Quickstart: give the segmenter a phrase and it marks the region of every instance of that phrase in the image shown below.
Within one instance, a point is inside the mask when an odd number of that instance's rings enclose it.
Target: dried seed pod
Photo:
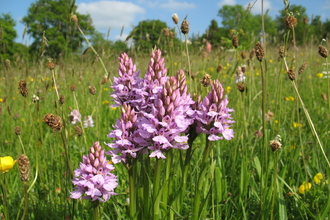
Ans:
[[[51,70],[55,68],[55,64],[50,60],[48,60],[46,66],[48,68]]]
[[[202,80],[201,81],[202,85],[205,87],[207,87],[211,85],[212,83],[211,76],[209,74],[205,74]]]
[[[173,14],[172,17],[172,21],[173,19],[174,24],[178,24],[179,20],[179,18],[177,14]]]
[[[275,150],[281,149],[282,144],[277,140],[271,140],[270,143],[270,147],[272,151],[277,151]]]
[[[279,57],[281,58],[285,57],[285,50],[284,46],[280,46],[279,50],[278,54],[279,52]]]
[[[64,96],[62,95],[60,95],[59,99],[59,103],[62,104],[64,104],[65,100]]]
[[[62,129],[63,125],[62,119],[58,116],[51,114],[46,114],[43,119],[43,120],[49,127],[53,129],[53,130],[55,134],[57,130],[59,133]]]
[[[78,21],[78,19],[76,15],[75,14],[71,16],[71,20],[75,23],[79,22]]]
[[[245,91],[245,87],[244,82],[240,82],[238,83],[237,84],[237,89],[242,93]]]
[[[22,96],[26,98],[28,95],[28,90],[26,82],[24,80],[20,80],[18,89],[19,89]]]
[[[255,49],[253,49],[250,51],[249,58],[252,59],[254,57],[255,53]]]
[[[307,67],[308,66],[306,62],[304,62],[300,68],[299,67],[298,74],[299,74],[303,73]]]
[[[83,133],[81,128],[79,126],[75,126],[75,131],[78,137],[79,135],[79,138],[82,134]]]
[[[217,73],[221,73],[220,72],[223,68],[221,64],[219,64],[217,68]]]
[[[169,37],[170,33],[168,28],[167,27],[163,29],[163,35],[167,37]]]
[[[232,45],[236,48],[237,48],[239,44],[238,41],[238,36],[234,36],[232,40]]]
[[[324,101],[327,101],[327,97],[325,93],[322,93],[321,96]]]
[[[289,69],[288,73],[288,77],[291,81],[295,80],[296,76],[296,73],[293,71],[295,70]]]
[[[30,167],[30,163],[29,158],[25,155],[23,154],[22,156],[21,154],[17,161],[18,163],[21,180],[24,182],[27,182],[29,179]]]
[[[293,16],[289,16],[285,18],[284,23],[286,27],[286,28],[291,29],[297,26],[297,19]]]
[[[7,68],[11,68],[11,61],[8,59],[5,60],[5,65]]]
[[[184,34],[188,34],[189,32],[189,24],[187,20],[185,19],[184,19],[181,25],[181,32]]]
[[[320,45],[319,44],[318,51],[319,53],[322,57],[327,58],[328,54],[328,52],[326,48],[324,46]]]
[[[241,57],[243,60],[247,57],[246,52],[242,51],[241,53]]]
[[[75,91],[76,89],[76,87],[73,83],[70,87],[71,92],[72,91]]]
[[[14,129],[14,131],[16,135],[20,135],[21,134],[21,130],[20,126],[16,126]]]
[[[258,60],[259,61],[261,62],[263,60],[264,56],[264,51],[263,47],[259,41],[258,41],[255,46],[255,50],[256,56]]]
[[[89,87],[89,92],[93,95],[97,94],[96,93],[96,88],[92,85],[90,86]]]

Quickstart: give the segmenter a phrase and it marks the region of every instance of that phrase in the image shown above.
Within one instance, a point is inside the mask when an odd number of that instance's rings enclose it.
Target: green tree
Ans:
[[[163,48],[165,43],[164,44],[165,41],[158,39],[162,36],[163,30],[163,29],[167,27],[166,23],[159,20],[146,20],[139,22],[139,23],[135,30],[133,37],[134,44],[136,49],[140,51],[149,53],[151,49],[155,46],[158,48]]]
[[[76,9],[76,5],[73,4],[66,0],[39,0],[35,3],[32,3],[28,10],[28,15],[24,17],[21,22],[28,25],[27,33],[31,35],[34,40],[30,47],[30,52],[33,54],[38,55],[43,39],[43,32],[48,42],[49,47],[46,47],[45,55],[51,57],[57,57],[61,54],[66,57],[71,52],[75,52],[81,48],[82,43],[84,40],[83,36],[76,30],[74,23],[70,21],[72,13],[74,13]],[[92,35],[95,30],[91,23],[91,19],[89,15],[82,15],[78,13],[75,13],[78,19],[78,24],[86,35]]]
[[[225,37],[232,38],[232,34],[235,33],[239,36],[239,44],[245,47],[250,47],[254,42],[258,36],[258,35],[262,29],[262,17],[260,14],[254,15],[249,11],[244,9],[243,6],[239,5],[229,6],[231,5],[225,5],[219,10],[218,14],[222,19],[222,23],[223,27],[227,32]],[[265,27],[265,31],[268,35],[268,39],[272,39],[270,37],[277,33],[276,28],[276,24],[274,20],[266,13],[264,16]],[[233,29],[235,31],[229,31]]]
[[[211,22],[210,26],[208,28],[207,33],[206,33],[202,35],[202,39],[204,38],[208,41],[214,46],[220,46],[221,44],[221,38],[225,36],[228,36],[228,30],[225,29],[221,27],[219,27],[217,21],[213,19]]]
[[[297,21],[297,25],[294,29],[295,33],[295,37],[296,41],[298,44],[302,44],[304,40],[308,40],[309,37],[310,39],[310,34],[306,35],[306,33],[310,33],[310,25],[307,25],[304,21],[304,19],[308,18],[305,7],[298,5],[291,5],[287,8],[289,9],[285,9],[278,11],[281,13],[275,18],[277,28],[279,31],[279,33],[286,33],[282,31],[286,30],[286,28],[284,22],[286,17],[292,14],[296,17]],[[290,37],[289,42],[293,41],[292,40],[292,33],[291,35],[291,39]],[[307,37],[308,38],[304,39],[304,36]],[[280,35],[278,36],[282,37],[284,36]]]
[[[0,17],[0,55],[2,60],[6,59],[10,59],[17,50],[16,49],[16,44],[14,41],[17,36],[16,30],[14,28],[16,24],[16,23],[13,19],[10,14],[2,14]]]

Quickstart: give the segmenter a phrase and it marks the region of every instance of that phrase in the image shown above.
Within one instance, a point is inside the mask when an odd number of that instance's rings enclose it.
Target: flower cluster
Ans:
[[[93,201],[98,200],[104,202],[110,199],[110,195],[117,195],[114,191],[118,184],[117,181],[117,176],[110,172],[114,170],[114,166],[107,161],[103,150],[98,141],[93,144],[93,145],[90,149],[90,154],[86,156],[83,156],[83,162],[81,163],[79,168],[74,171],[75,175],[75,178],[73,178],[72,182],[75,186],[74,190],[75,191],[71,192],[70,198],[77,199],[90,199]]]
[[[234,131],[228,127],[234,122],[231,117],[232,109],[227,108],[228,103],[228,99],[223,97],[224,90],[222,86],[218,80],[215,80],[212,85],[210,93],[201,101],[195,104],[194,110],[188,113],[191,117],[195,119],[195,123],[196,129],[197,134],[204,133],[208,135],[208,140],[213,141],[219,140],[224,138],[228,141],[234,137]],[[221,134],[223,136],[218,136]]]
[[[72,111],[69,116],[71,124],[76,124],[81,122],[81,115],[79,111],[79,110],[74,109],[76,110],[74,110]],[[92,116],[88,115],[90,116],[85,116],[84,119],[84,128],[93,127],[94,127],[94,122]]]
[[[179,70],[175,76],[168,77],[164,61],[159,50],[155,50],[151,56],[147,71],[143,79],[139,77],[139,72],[133,64],[131,59],[124,52],[119,59],[119,78],[115,78],[113,86],[114,91],[111,95],[115,103],[113,106],[122,106],[121,119],[117,120],[114,130],[109,133],[108,137],[116,139],[107,145],[113,149],[106,153],[111,155],[114,163],[127,162],[127,155],[135,159],[138,153],[150,153],[149,157],[166,158],[164,153],[170,149],[179,149],[184,150],[189,148],[188,142],[191,135],[189,131],[208,134],[210,140],[218,140],[223,138],[230,140],[233,136],[233,130],[229,128],[229,124],[233,123],[229,114],[234,110],[227,108],[228,101],[227,98],[223,98],[223,88],[219,81],[215,81],[212,86],[212,90],[202,102],[195,103],[188,92],[184,70]],[[218,137],[220,133],[224,137]]]

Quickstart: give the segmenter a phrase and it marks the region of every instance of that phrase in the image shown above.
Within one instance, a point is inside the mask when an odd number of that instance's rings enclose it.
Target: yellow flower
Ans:
[[[228,67],[231,66],[229,63],[226,64]]]
[[[268,61],[271,63],[274,61],[271,59]]]
[[[313,179],[316,184],[319,184],[323,178],[323,175],[321,173],[317,173],[314,177]]]
[[[108,88],[103,88],[104,91],[108,91]]]
[[[316,76],[319,78],[323,78],[323,73],[318,73]]]
[[[175,62],[174,61],[174,65],[177,66],[179,64]]]
[[[273,121],[276,123],[278,123],[278,120]]]
[[[308,182],[304,181],[301,186],[300,186],[298,190],[300,194],[303,194],[311,189],[312,185],[311,183],[306,183]]]
[[[226,87],[226,92],[229,93],[230,93],[231,89],[231,87],[229,86]]]
[[[256,75],[259,76],[261,74],[258,72],[256,72]]]
[[[293,122],[293,126],[294,128],[301,127],[302,127],[302,124],[297,122]]]
[[[294,97],[290,96],[284,98],[286,99],[284,100],[289,101],[294,101],[295,100]]]
[[[224,70],[228,69],[226,68],[228,67],[223,67]]]
[[[214,72],[215,69],[212,67],[210,67],[206,69],[209,70],[207,71]]]
[[[105,105],[106,105],[110,103],[108,100],[105,100],[101,103]]]
[[[0,157],[0,172],[6,173],[7,172],[11,169],[12,169],[15,163],[16,163],[16,159],[15,161],[11,156],[7,156],[3,157]]]
[[[2,97],[1,99],[0,97],[0,103],[4,102],[3,101]]]

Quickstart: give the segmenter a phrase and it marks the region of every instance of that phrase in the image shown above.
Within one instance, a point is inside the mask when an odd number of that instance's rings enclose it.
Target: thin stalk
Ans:
[[[161,215],[160,214],[160,184],[162,167],[163,159],[157,159],[156,162],[154,182],[153,195],[153,200],[154,204],[153,213],[154,218],[152,219],[156,220],[160,219]]]
[[[129,209],[130,219],[133,220],[137,220],[136,205],[136,197],[135,180],[135,170],[136,166],[133,165],[128,168],[129,180]]]
[[[55,89],[57,96],[57,101],[60,99],[57,86],[55,78],[55,69],[52,69],[51,73],[52,71],[52,76],[54,84]]]
[[[80,122],[80,123],[83,134],[85,144],[86,148],[88,146],[87,143],[86,136],[84,128],[82,121],[81,119]],[[75,102],[76,108],[78,111],[79,112],[80,112],[78,102],[77,100],[75,91],[73,91],[74,98]]]
[[[92,202],[93,210],[93,214],[94,220],[100,220],[101,218],[101,209],[99,200],[96,200]]]
[[[326,65],[327,80],[328,92],[328,111],[330,114],[330,74],[328,64],[328,59],[326,58],[325,57]]]
[[[193,211],[193,220],[197,220],[199,219],[201,198],[201,193],[204,192],[203,188],[205,180],[205,174],[207,170],[208,161],[210,156],[211,148],[210,142],[208,139],[208,135],[206,135],[206,141],[201,164],[201,171],[199,175],[195,189],[195,193]]]
[[[311,118],[304,104],[303,100],[302,100],[296,85],[294,81],[291,81],[292,84],[298,97],[305,114],[308,122],[312,131],[312,132],[315,136],[317,140],[319,146],[324,157],[325,157],[327,163],[330,168],[330,163],[326,155],[322,144],[317,133]]]
[[[24,155],[25,153],[25,149],[21,138],[19,134],[18,136],[19,140],[22,147],[23,153]]]
[[[276,151],[274,152],[275,156],[275,165],[274,163],[275,169],[273,175],[273,194],[271,210],[271,214],[270,219],[272,220],[274,219],[275,203],[277,191],[277,174],[278,166],[277,168],[278,164],[278,151]]]
[[[24,183],[24,210],[21,220],[24,220],[25,218],[26,213],[28,208],[28,196],[27,185],[25,181]]]
[[[70,179],[72,179],[74,175],[73,172],[73,171],[70,161],[68,149],[66,141],[64,135],[64,131],[61,131],[63,132],[59,132],[61,133],[61,137],[62,139],[65,152],[67,163],[67,164],[69,171],[70,175]]]
[[[100,60],[101,64],[104,69],[106,76],[107,74],[107,79],[110,80],[111,84],[112,83],[110,79],[110,73],[106,68],[104,63],[103,62],[103,61],[92,45],[85,35],[83,31],[82,31],[80,27],[76,22],[76,26],[81,34],[82,34],[88,44],[92,50],[98,58]]]
[[[5,173],[1,172],[2,174],[2,188],[1,186],[2,190],[3,206],[3,211],[5,218],[6,219],[10,219],[8,208],[9,203],[8,205],[7,194],[6,184],[5,177]]]

